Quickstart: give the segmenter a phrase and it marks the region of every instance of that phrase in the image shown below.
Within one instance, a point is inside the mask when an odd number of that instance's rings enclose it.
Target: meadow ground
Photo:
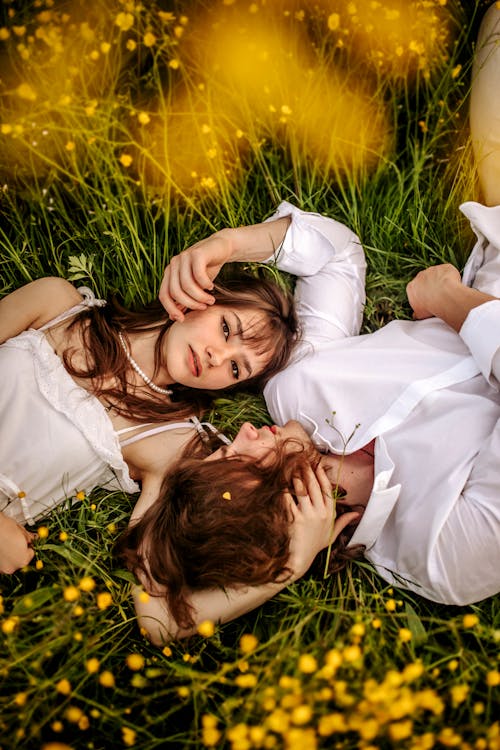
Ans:
[[[461,268],[474,239],[457,206],[479,194],[466,129],[472,46],[487,3],[452,0],[256,0],[178,2],[3,0],[0,13],[0,295],[42,275],[60,275],[93,288],[100,297],[117,291],[131,307],[154,297],[169,257],[217,228],[261,221],[284,199],[343,221],[361,236],[368,259],[367,302],[363,330],[370,332],[391,319],[409,316],[404,287],[415,272],[429,264],[449,261]],[[204,748],[313,750],[317,748],[500,749],[500,598],[462,609],[442,607],[389,587],[361,562],[338,577],[308,576],[253,613],[221,628],[208,622],[192,640],[155,650],[138,631],[129,594],[131,577],[112,557],[113,542],[126,523],[134,499],[100,491],[50,516],[39,528],[35,562],[24,571],[0,581],[0,749]],[[244,418],[261,425],[270,421],[261,398],[218,399],[210,418],[231,436]]]

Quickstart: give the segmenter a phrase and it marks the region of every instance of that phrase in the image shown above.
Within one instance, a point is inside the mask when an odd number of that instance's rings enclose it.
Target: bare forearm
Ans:
[[[435,316],[440,318],[456,331],[459,332],[470,311],[475,308],[495,298],[479,290],[464,286],[462,286],[457,290],[443,288],[443,294],[436,307]]]
[[[215,236],[229,243],[230,251],[230,261],[252,261],[257,262],[262,261],[272,256],[283,240],[290,223],[290,217],[286,216],[266,223],[234,228],[226,228],[217,232]]]

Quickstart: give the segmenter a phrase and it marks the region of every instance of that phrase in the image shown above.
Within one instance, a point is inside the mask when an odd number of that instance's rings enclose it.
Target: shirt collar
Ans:
[[[371,494],[364,513],[349,543],[348,547],[358,544],[363,544],[368,550],[373,546],[380,534],[399,496],[401,488],[400,484],[388,486],[394,470],[394,464],[388,453],[383,437],[378,437],[375,444],[375,478]]]

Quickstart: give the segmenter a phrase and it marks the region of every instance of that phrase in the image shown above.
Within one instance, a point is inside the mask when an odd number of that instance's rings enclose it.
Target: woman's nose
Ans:
[[[259,434],[257,428],[253,424],[249,422],[245,422],[240,429],[240,432],[247,438],[252,440],[257,438]]]

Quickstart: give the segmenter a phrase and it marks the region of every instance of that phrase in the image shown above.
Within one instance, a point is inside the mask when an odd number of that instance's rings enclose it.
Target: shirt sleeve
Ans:
[[[291,221],[283,242],[272,257],[265,262],[274,264],[279,269],[298,276],[295,291],[295,299],[304,341],[308,343],[317,343],[358,334],[361,326],[365,295],[365,273],[366,265],[364,252],[359,239],[348,227],[332,219],[316,213],[302,211],[287,202],[282,202],[270,220],[290,215]]]
[[[482,374],[492,387],[500,390],[500,300],[492,300],[472,309],[469,313],[460,330],[460,336],[469,349]]]

